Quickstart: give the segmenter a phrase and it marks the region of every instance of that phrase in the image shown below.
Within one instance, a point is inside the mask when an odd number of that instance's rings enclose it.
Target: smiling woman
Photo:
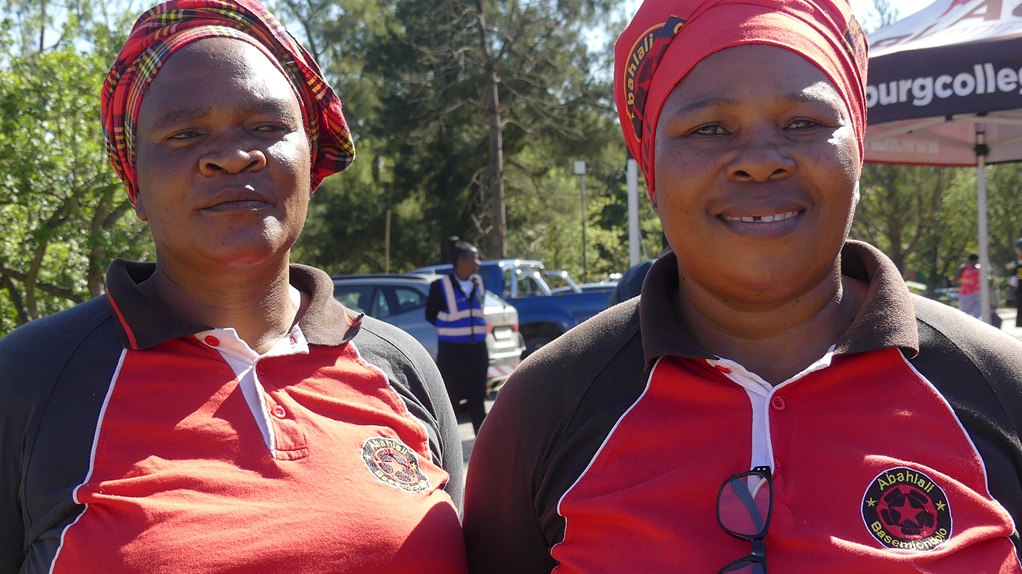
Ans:
[[[665,234],[676,255],[687,264],[678,268],[687,303],[700,306],[694,315],[708,320],[729,332],[752,334],[753,323],[734,324],[739,308],[749,316],[760,312],[781,311],[763,326],[782,332],[818,313],[842,313],[841,305],[827,306],[834,297],[833,282],[839,275],[835,256],[848,232],[857,195],[859,159],[854,126],[843,99],[821,70],[791,50],[756,44],[721,50],[700,61],[664,102],[656,136],[656,187],[651,194]],[[741,358],[758,373],[780,381],[802,369],[807,359],[798,359],[785,368],[772,349],[758,341]],[[816,336],[800,345],[810,361],[823,354],[830,343]],[[855,310],[846,299],[845,321],[828,316],[822,321],[843,331]],[[845,295],[854,288],[857,301],[865,290],[849,279]],[[747,356],[761,350],[761,357]],[[718,257],[703,257],[713,251]],[[734,82],[736,76],[748,81]]]
[[[1015,525],[1022,521],[1022,440],[1022,343],[949,307],[910,295],[893,262],[873,247],[846,239],[856,206],[865,127],[866,41],[845,0],[645,0],[616,43],[615,93],[625,141],[642,169],[671,251],[652,264],[638,297],[614,306],[524,360],[502,389],[473,448],[466,491],[465,530],[471,568],[483,573],[580,572],[705,572],[759,574],[773,572],[836,572],[848,569],[879,574],[921,571],[1019,573],[1022,550]]]

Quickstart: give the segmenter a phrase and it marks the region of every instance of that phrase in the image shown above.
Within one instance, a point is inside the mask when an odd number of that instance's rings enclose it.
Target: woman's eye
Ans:
[[[708,125],[695,129],[692,133],[696,135],[703,135],[708,136],[719,135],[723,135],[727,133],[722,126],[714,124],[715,125]]]
[[[799,119],[794,121],[789,124],[789,128],[794,129],[806,129],[815,127],[819,125],[818,123],[808,119]]]
[[[281,133],[290,131],[290,128],[288,126],[281,124],[264,124],[256,127],[255,130],[258,132],[269,133],[273,134],[277,133]]]
[[[168,139],[175,140],[186,140],[197,136],[199,134],[195,131],[189,130],[183,130],[174,133],[169,136]]]

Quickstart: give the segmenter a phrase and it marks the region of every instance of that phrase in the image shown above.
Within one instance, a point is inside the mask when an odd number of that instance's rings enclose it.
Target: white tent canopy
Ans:
[[[865,160],[877,163],[977,167],[979,247],[982,272],[982,307],[985,319],[990,321],[989,260],[985,164],[1022,160],[1022,4],[1015,0],[937,0],[921,11],[870,34],[870,59],[867,91],[868,119]]]

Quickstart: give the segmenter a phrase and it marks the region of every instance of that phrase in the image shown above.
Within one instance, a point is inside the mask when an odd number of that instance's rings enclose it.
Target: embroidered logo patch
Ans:
[[[874,479],[865,492],[862,504],[862,515],[867,529],[884,547],[922,551],[932,551],[950,538],[952,527],[952,518],[948,501],[942,488],[924,473],[905,467],[896,467],[883,472]]]
[[[861,66],[863,62],[867,61],[866,43],[861,41],[864,33],[860,25],[853,14],[849,20],[844,34],[845,48],[853,60],[855,64]]]
[[[651,81],[657,67],[669,45],[680,30],[685,21],[675,16],[670,16],[667,21],[650,27],[634,44],[629,52],[624,78],[625,103],[632,125],[634,137],[641,142],[643,136],[643,125],[645,105]]]
[[[417,457],[413,451],[401,442],[391,438],[383,437],[373,437],[366,440],[362,448],[362,459],[372,475],[382,482],[409,492],[422,492],[430,487],[429,479],[421,471]]]

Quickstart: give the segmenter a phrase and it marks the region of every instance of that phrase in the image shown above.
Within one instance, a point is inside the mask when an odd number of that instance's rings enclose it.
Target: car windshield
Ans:
[[[548,295],[549,289],[539,275],[539,272],[533,269],[520,269],[516,271],[518,276],[517,287],[517,297]]]
[[[486,307],[504,307],[509,304],[504,300],[492,292],[488,290],[485,292],[484,305]]]

